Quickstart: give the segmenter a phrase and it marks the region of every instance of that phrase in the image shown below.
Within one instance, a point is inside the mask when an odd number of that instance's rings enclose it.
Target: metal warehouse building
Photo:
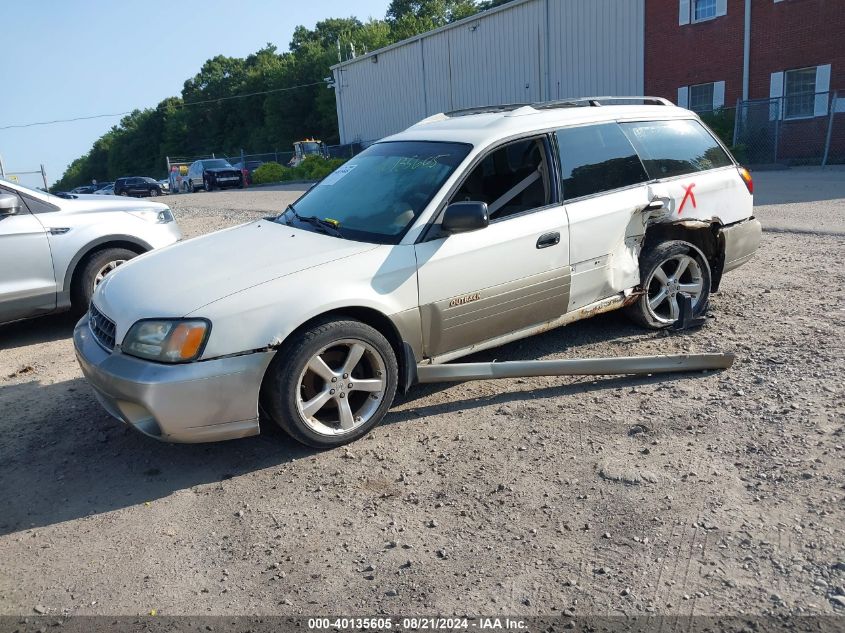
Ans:
[[[482,105],[544,101],[591,95],[635,95],[644,93],[644,0],[518,0],[332,67],[334,79],[341,142],[371,141],[399,131],[431,114]]]

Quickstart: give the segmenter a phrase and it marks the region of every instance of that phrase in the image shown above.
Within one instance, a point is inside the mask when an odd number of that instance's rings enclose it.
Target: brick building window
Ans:
[[[705,84],[694,85],[689,87],[689,109],[699,113],[712,111],[714,103],[713,97],[714,95],[714,83],[707,83]]]
[[[707,21],[727,14],[727,0],[679,0],[679,25],[685,25],[700,22]]]
[[[677,105],[681,107],[689,109],[699,113],[708,113],[724,107],[725,97],[725,81],[714,82],[688,86],[682,86],[678,88],[678,94]]]
[[[829,113],[831,64],[775,72],[771,74],[770,87],[771,108],[770,119],[780,118],[789,119],[797,119],[818,116],[825,116]]]
[[[784,75],[784,118],[810,117],[814,116],[817,67],[808,68],[786,71]]]
[[[716,0],[691,0],[692,10],[692,21],[700,21],[716,17]]]

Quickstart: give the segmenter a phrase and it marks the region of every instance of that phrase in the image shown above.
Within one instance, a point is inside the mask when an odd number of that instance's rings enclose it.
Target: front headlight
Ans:
[[[197,359],[201,354],[210,333],[211,323],[204,319],[189,319],[155,320],[150,319],[136,322],[130,329],[125,338],[121,347],[123,352],[137,357],[160,362],[171,363],[189,362]]]
[[[163,224],[169,223],[175,221],[171,209],[167,208],[166,209],[159,211],[152,209],[133,211],[127,212],[134,216],[152,223]]]

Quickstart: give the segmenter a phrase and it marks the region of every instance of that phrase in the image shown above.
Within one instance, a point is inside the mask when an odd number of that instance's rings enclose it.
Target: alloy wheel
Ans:
[[[100,269],[95,276],[94,281],[94,288],[96,288],[103,280],[106,275],[128,260],[122,259],[114,260],[107,263],[102,267]]]
[[[680,254],[666,259],[655,268],[646,284],[648,301],[648,308],[654,318],[663,323],[671,323],[677,320],[680,314],[680,309],[678,296],[682,294],[690,297],[693,310],[697,307],[702,295],[704,287],[704,281],[701,267],[695,258],[684,254]]]
[[[367,342],[356,339],[344,339],[334,342],[321,350],[310,359],[301,373],[297,385],[296,403],[298,411],[306,425],[316,433],[323,435],[345,435],[367,423],[377,411],[383,399],[387,386],[385,360],[377,350]]]

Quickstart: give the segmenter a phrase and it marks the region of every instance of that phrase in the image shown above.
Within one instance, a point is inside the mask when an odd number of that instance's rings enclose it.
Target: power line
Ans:
[[[227,96],[200,101],[183,103],[175,107],[179,108],[183,108],[231,100],[294,90],[314,86],[328,84],[325,80],[311,83],[244,94]],[[0,126],[0,130],[27,128],[31,127],[73,122],[129,115],[135,110],[116,113],[100,114],[53,120]]]

